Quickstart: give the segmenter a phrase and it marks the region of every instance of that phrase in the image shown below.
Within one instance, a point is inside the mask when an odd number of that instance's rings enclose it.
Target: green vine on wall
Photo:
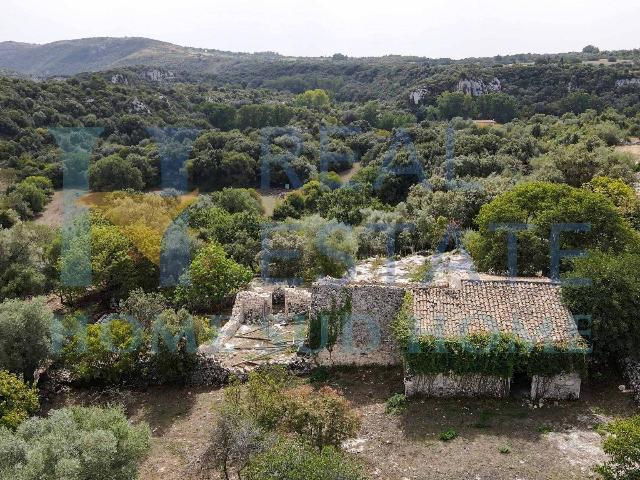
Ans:
[[[338,303],[334,297],[332,300],[332,305],[330,309],[320,311],[311,316],[307,338],[307,346],[311,349],[316,351],[326,347],[328,351],[332,351],[346,324],[351,316],[352,310],[352,301],[351,292],[347,289],[343,289],[341,293],[341,299]]]
[[[534,345],[510,333],[477,333],[461,336],[443,338],[430,335],[421,335],[416,333],[416,320],[412,312],[413,299],[411,293],[407,292],[402,306],[391,325],[391,329],[398,344],[404,353],[405,366],[409,374],[479,374],[510,378],[517,372],[525,372],[529,375],[541,375],[548,376],[573,372],[585,372],[586,366],[587,344],[581,341],[570,344]]]

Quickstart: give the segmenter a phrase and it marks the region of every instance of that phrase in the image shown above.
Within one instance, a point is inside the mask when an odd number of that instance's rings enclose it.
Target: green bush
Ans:
[[[15,429],[25,420],[39,409],[38,392],[35,386],[31,387],[27,386],[24,382],[15,376],[5,371],[0,370],[0,427]]]
[[[210,438],[210,443],[203,457],[203,466],[217,468],[223,472],[225,479],[231,478],[229,472],[233,467],[239,478],[241,478],[240,472],[244,469],[251,457],[262,452],[273,445],[276,439],[275,435],[266,431],[258,426],[253,419],[242,416],[236,412],[225,409],[217,416],[213,431]]]
[[[5,369],[13,373],[22,374],[26,382],[32,382],[37,368],[50,354],[50,332],[53,319],[53,315],[46,305],[43,298],[38,297],[33,299],[24,301],[20,300],[7,300],[0,304],[0,364],[0,369]]]
[[[301,442],[286,440],[282,440],[271,449],[251,459],[245,471],[245,479],[250,480],[363,480],[365,477],[360,466],[340,451],[332,447],[326,447],[319,451]]]
[[[405,412],[407,407],[407,399],[405,394],[395,394],[386,401],[385,405],[385,409],[386,413],[397,415],[401,414]]]
[[[599,428],[603,434],[607,435],[603,443],[603,448],[605,452],[611,459],[604,464],[597,466],[596,471],[606,480],[635,480],[640,478],[640,416],[634,416],[629,418],[617,420]]]
[[[63,322],[69,337],[62,346],[58,359],[62,366],[70,370],[75,380],[84,384],[113,384],[126,383],[138,380],[143,374],[142,360],[146,356],[144,333],[142,329],[137,329],[129,322],[116,318],[106,323],[85,325],[77,317],[67,317]]]
[[[145,425],[131,426],[121,409],[113,408],[106,409],[73,407],[50,412],[47,418],[32,418],[21,424],[15,432],[0,428],[0,478],[16,480],[56,480],[63,479],[86,480],[130,480],[138,478],[138,464],[146,455],[150,447],[150,429]]]
[[[361,425],[359,417],[353,412],[349,403],[342,395],[329,387],[322,387],[317,393],[308,386],[302,386],[287,392],[291,399],[288,405],[284,424],[288,430],[295,432],[311,444],[320,449],[325,446],[331,446],[339,448],[343,441],[356,435]]]
[[[246,385],[239,385],[229,388],[225,393],[225,408],[252,419],[262,428],[269,431],[278,430],[297,434],[307,442],[318,448],[329,445],[337,447],[346,439],[356,435],[360,425],[360,419],[352,410],[348,401],[336,391],[328,387],[324,387],[317,391],[306,385],[302,385],[290,374],[280,367],[271,367],[262,371],[252,372]]]
[[[200,250],[191,264],[188,273],[189,285],[182,284],[176,289],[175,299],[178,304],[185,305],[197,310],[210,310],[219,305],[224,298],[234,293],[252,279],[253,274],[250,269],[238,264],[227,256],[222,246],[217,243],[213,242]]]
[[[70,370],[76,381],[85,384],[129,384],[150,383],[154,384],[183,383],[197,363],[197,347],[212,338],[216,332],[205,317],[193,317],[185,309],[177,311],[165,308],[149,328],[145,328],[132,317],[115,317],[106,323],[85,325],[79,317],[67,316],[55,329],[54,341],[59,347],[58,364]]]
[[[630,355],[637,359],[637,346],[640,339],[640,325],[637,320],[637,313],[640,306],[640,254],[633,252],[627,252],[620,254],[609,254],[593,250],[586,258],[576,259],[574,271],[567,277],[571,279],[590,279],[590,285],[565,284],[562,289],[563,298],[569,308],[584,315],[591,315],[592,319],[591,331],[594,348],[594,356],[604,360],[623,358]]]
[[[440,433],[439,438],[441,441],[446,442],[450,441],[458,437],[458,434],[456,430],[452,428],[450,428]]]

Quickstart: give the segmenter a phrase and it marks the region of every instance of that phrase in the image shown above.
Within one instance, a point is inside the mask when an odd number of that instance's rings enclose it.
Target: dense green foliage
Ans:
[[[348,460],[339,450],[343,441],[355,435],[360,427],[359,417],[351,409],[349,402],[338,392],[328,387],[324,387],[317,391],[294,377],[283,368],[278,366],[262,368],[249,374],[248,382],[244,385],[233,385],[225,390],[224,401],[220,407],[209,447],[203,463],[222,470],[226,478],[231,478],[229,472],[234,469],[240,478],[272,478],[276,479],[305,478],[299,475],[313,475],[308,478],[362,478],[351,476],[360,471],[356,464]],[[282,448],[284,442],[306,457],[292,458]]]
[[[597,467],[596,471],[601,475],[604,480],[632,480],[640,477],[640,450],[637,448],[640,443],[640,416],[634,416],[629,418],[616,420],[606,425],[600,427],[600,431],[606,436],[603,443],[603,450],[611,458],[605,463]]]
[[[365,478],[361,467],[343,453],[331,447],[326,447],[319,452],[302,443],[293,441],[281,441],[269,450],[251,459],[246,469],[246,480],[331,480],[335,479],[346,480],[361,480]]]
[[[566,303],[571,310],[580,314],[590,316],[589,328],[593,337],[594,353],[603,359],[614,358],[638,357],[637,345],[640,340],[640,327],[637,320],[637,313],[640,306],[640,278],[638,273],[640,266],[640,255],[636,246],[635,251],[618,254],[610,254],[598,251],[590,252],[590,256],[575,261],[575,267],[571,273],[567,275],[567,279],[589,279],[589,285],[567,284],[563,286],[563,295]]]
[[[522,339],[513,334],[503,332],[489,333],[474,333],[453,337],[445,337],[416,333],[415,320],[411,312],[412,298],[411,294],[407,293],[402,307],[392,324],[393,334],[404,355],[405,367],[409,374],[425,374],[430,375],[443,373],[459,375],[478,374],[510,378],[517,372],[523,371],[530,375],[552,375],[571,372],[582,372],[586,369],[587,345],[580,339],[568,344],[533,344]]]
[[[49,357],[51,342],[50,331],[53,320],[53,313],[46,307],[44,298],[38,297],[30,300],[6,300],[0,304],[0,351],[0,369],[7,370],[12,373],[21,374],[27,382],[33,382],[35,372],[43,360]]]
[[[57,364],[69,370],[74,381],[83,384],[117,385],[122,384],[136,385],[174,383],[179,384],[186,382],[197,361],[197,346],[211,340],[216,333],[208,318],[190,315],[184,308],[177,311],[167,307],[167,301],[162,296],[137,290],[121,303],[119,311],[105,322],[87,325],[86,318],[78,315],[70,315],[54,324],[53,337]]]
[[[549,274],[552,269],[551,259],[554,251],[598,249],[611,252],[621,252],[636,235],[615,207],[604,196],[585,189],[578,189],[563,185],[534,182],[519,185],[483,206],[477,218],[479,231],[468,235],[467,246],[480,270],[501,273],[509,272],[507,239],[509,228],[517,240],[517,269],[523,275]],[[552,235],[554,225],[561,225],[564,233],[554,241]],[[578,224],[586,225],[589,230],[578,230]]]
[[[188,275],[182,283],[176,290],[176,302],[197,309],[209,310],[212,305],[219,304],[225,297],[236,292],[239,288],[247,284],[252,278],[251,270],[238,264],[227,256],[224,250],[219,244],[211,243],[198,252],[189,268]]]
[[[0,370],[0,428],[15,429],[25,420],[35,413],[39,407],[38,390],[34,387],[30,387],[17,377],[3,370]]]
[[[116,408],[105,409],[73,407],[68,409],[54,410],[45,418],[32,418],[20,425],[15,433],[0,427],[0,449],[3,453],[0,457],[0,477],[18,480],[57,480],[62,478],[84,480],[130,480],[138,478],[138,464],[146,455],[150,448],[150,431],[146,425],[131,426],[122,411]]]

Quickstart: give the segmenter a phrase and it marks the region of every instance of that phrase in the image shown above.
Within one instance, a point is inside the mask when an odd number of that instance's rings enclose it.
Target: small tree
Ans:
[[[211,436],[211,442],[205,454],[204,465],[220,469],[223,473],[226,480],[230,478],[229,472],[232,467],[238,472],[242,471],[251,457],[262,452],[273,443],[273,435],[266,433],[252,420],[227,409],[222,411],[217,420]]]
[[[610,457],[609,461],[597,467],[596,471],[602,476],[604,480],[635,480],[640,478],[640,416],[636,416],[626,419],[617,420],[601,428],[602,432],[608,435],[603,443],[603,448],[606,454]]]
[[[142,325],[145,329],[149,329],[153,324],[161,313],[169,306],[167,300],[161,293],[147,293],[140,288],[132,291],[126,300],[121,300],[119,304],[120,312],[133,318]]]
[[[38,396],[38,392],[36,388],[27,386],[23,381],[6,371],[0,370],[0,427],[15,429],[25,420],[37,411],[39,406]]]
[[[0,451],[11,453],[0,455],[0,478],[9,478],[23,480],[55,480],[59,479],[98,480],[130,480],[138,478],[138,464],[146,455],[150,447],[150,430],[146,424],[135,426],[130,425],[122,410],[117,408],[102,409],[94,407],[88,408],[75,407],[52,411],[47,418],[31,418],[20,425],[15,433],[5,429],[0,429]]]
[[[187,305],[197,309],[208,309],[219,304],[226,297],[232,294],[250,281],[253,275],[250,269],[240,265],[233,260],[228,258],[222,246],[216,243],[210,243],[199,251],[189,268],[188,279],[176,289],[176,301],[180,304]],[[189,281],[191,285],[185,284]]]
[[[95,162],[89,169],[89,175],[91,188],[96,191],[101,191],[105,192],[119,190],[131,189],[141,191],[144,187],[144,183],[142,175],[139,169],[133,166],[132,163],[124,159],[117,155],[111,155]]]
[[[22,374],[26,382],[33,382],[35,372],[39,365],[50,353],[50,332],[53,319],[53,314],[47,307],[43,298],[36,298],[28,301],[14,300],[8,300],[0,304],[0,367],[14,373]]]

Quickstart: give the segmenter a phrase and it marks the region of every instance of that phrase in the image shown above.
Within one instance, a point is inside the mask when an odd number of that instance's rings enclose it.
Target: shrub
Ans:
[[[169,309],[164,309],[150,328],[145,328],[131,317],[113,318],[108,322],[100,324],[85,325],[80,318],[73,316],[66,317],[55,332],[54,338],[59,347],[58,362],[72,372],[76,381],[86,384],[169,383],[183,383],[197,363],[197,346],[211,339],[215,332],[205,317],[193,317],[185,310],[176,311]]]
[[[386,413],[397,415],[401,414],[405,412],[407,407],[407,399],[405,394],[395,394],[386,401],[385,408]]]
[[[14,192],[20,196],[27,204],[30,210],[34,213],[38,213],[42,212],[47,201],[47,196],[45,192],[34,183],[26,182],[20,182],[15,188]]]
[[[274,442],[273,435],[266,432],[262,429],[251,419],[241,416],[234,412],[223,410],[217,418],[210,440],[210,444],[203,458],[205,467],[212,467],[221,469],[226,479],[230,479],[229,469],[234,467],[240,479],[239,472],[244,468],[251,457],[263,451]]]
[[[27,386],[24,382],[15,376],[5,371],[0,370],[0,427],[15,429],[25,420],[39,409],[38,392],[35,386],[31,387]]]
[[[159,316],[167,307],[168,303],[165,297],[159,293],[146,293],[140,288],[131,292],[126,300],[121,300],[119,306],[120,312],[133,318],[141,324],[145,328],[150,328]]]
[[[466,237],[467,247],[480,271],[503,273],[509,273],[507,231],[499,224],[529,224],[529,228],[515,233],[517,240],[517,265],[520,275],[537,275],[540,271],[545,275],[557,273],[550,272],[551,256],[550,236],[553,224],[590,224],[589,232],[562,232],[558,247],[564,250],[573,249],[581,250],[598,248],[610,252],[621,252],[635,236],[628,224],[612,203],[608,202],[604,196],[585,189],[540,182],[530,182],[520,184],[497,197],[488,204],[483,205],[477,218],[480,232],[474,232]]]
[[[0,478],[11,478],[15,480],[55,480],[62,479],[95,480],[130,480],[138,478],[138,464],[146,455],[150,447],[150,432],[147,425],[131,426],[121,409],[113,408],[106,409],[75,407],[52,411],[47,418],[31,418],[20,425],[15,433],[5,429],[0,430]]]
[[[640,278],[638,274],[640,267],[640,257],[637,253],[609,254],[593,251],[587,257],[574,260],[575,269],[568,278],[575,279],[590,279],[589,285],[567,283],[562,288],[563,298],[570,310],[592,317],[591,333],[593,341],[594,355],[604,360],[611,358],[617,359],[629,356],[637,357],[637,346],[640,339],[640,326],[637,320],[637,313],[640,306]]]
[[[320,449],[325,446],[339,447],[343,441],[356,435],[361,425],[359,417],[352,411],[349,402],[340,394],[329,387],[323,387],[317,393],[308,386],[303,386],[289,392],[292,399],[287,409],[285,424],[292,431],[300,435],[314,446]]]
[[[78,318],[68,317],[63,321],[65,329],[72,334],[61,349],[59,359],[62,365],[71,371],[76,381],[86,384],[110,384],[127,383],[131,381],[138,381],[143,374],[141,361],[145,354],[144,332],[139,328],[135,328],[131,323],[117,318],[105,323],[85,326]]]
[[[96,162],[89,167],[89,173],[90,183],[92,190],[105,192],[112,191],[130,189],[141,191],[144,187],[144,182],[141,171],[132,165],[133,164],[117,155],[112,155],[101,159]]]
[[[338,450],[332,447],[326,447],[319,451],[301,442],[286,440],[282,440],[271,449],[251,459],[245,471],[245,479],[250,480],[360,480],[365,478],[359,465]]]
[[[597,467],[596,470],[605,480],[632,480],[640,478],[640,450],[638,447],[640,444],[640,416],[634,416],[629,418],[617,420],[602,427],[601,428],[602,433],[608,434],[603,443],[603,448],[606,454],[610,457],[609,461]]]
[[[344,440],[355,435],[360,427],[360,420],[352,410],[348,401],[336,391],[328,387],[323,387],[317,392],[307,385],[296,385],[297,380],[282,367],[271,367],[261,371],[252,372],[246,385],[230,387],[225,393],[225,407],[254,420],[257,425],[266,430],[282,430],[300,435],[305,441],[318,448],[329,445],[338,447]]]
[[[250,269],[240,265],[233,260],[228,258],[222,246],[216,243],[211,243],[199,251],[191,264],[188,273],[189,285],[182,284],[175,290],[176,302],[183,305],[188,305],[195,309],[208,310],[217,305],[226,297],[234,293],[249,282],[253,276]]]
[[[31,300],[7,300],[0,304],[0,363],[0,368],[23,375],[25,381],[32,382],[36,370],[42,361],[48,357],[50,350],[50,331],[53,318],[53,314],[47,307],[43,298],[38,297]]]
[[[439,438],[441,441],[446,442],[450,441],[458,437],[458,435],[457,431],[452,428],[450,428],[440,433]]]

